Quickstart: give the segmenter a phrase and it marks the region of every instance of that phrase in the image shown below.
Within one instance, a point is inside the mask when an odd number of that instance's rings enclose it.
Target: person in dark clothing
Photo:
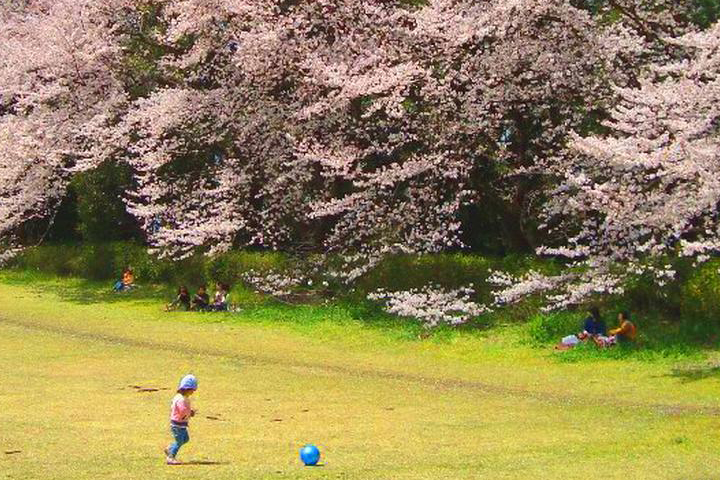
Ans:
[[[198,288],[198,290],[192,300],[192,310],[199,311],[208,311],[210,302],[209,296],[206,291],[206,287],[203,285]]]
[[[566,336],[556,345],[555,349],[560,350],[568,350],[578,345],[579,343],[600,337],[605,337],[607,328],[600,315],[598,307],[591,307],[587,310],[590,315],[583,321],[582,330],[579,334]]]
[[[588,309],[589,316],[584,320],[583,329],[583,333],[590,336],[606,335],[607,328],[604,322],[600,316],[599,309],[596,307],[592,307]]]
[[[190,309],[191,300],[189,292],[186,286],[181,286],[178,290],[178,294],[174,301],[166,306],[166,311],[171,311],[181,309],[186,311]]]

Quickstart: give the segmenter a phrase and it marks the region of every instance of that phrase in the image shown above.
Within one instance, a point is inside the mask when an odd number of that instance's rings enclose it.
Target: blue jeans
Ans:
[[[171,426],[171,432],[175,440],[175,442],[171,444],[168,450],[171,456],[175,457],[180,449],[184,444],[188,443],[190,439],[189,437],[188,428],[184,428],[175,426]]]

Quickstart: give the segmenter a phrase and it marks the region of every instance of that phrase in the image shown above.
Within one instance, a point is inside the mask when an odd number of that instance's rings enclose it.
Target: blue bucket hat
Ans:
[[[183,377],[180,382],[178,390],[197,390],[198,385],[197,380],[195,376],[190,374]]]

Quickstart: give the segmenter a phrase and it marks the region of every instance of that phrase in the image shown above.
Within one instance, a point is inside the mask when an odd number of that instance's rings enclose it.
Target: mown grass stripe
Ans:
[[[515,388],[472,380],[437,378],[405,372],[395,372],[364,368],[356,368],[334,365],[299,361],[259,355],[237,354],[215,349],[191,347],[184,345],[151,341],[121,336],[109,335],[69,328],[54,326],[43,323],[13,320],[0,316],[0,324],[32,331],[82,339],[106,344],[189,355],[208,357],[258,366],[271,366],[285,368],[301,368],[321,370],[328,373],[411,383],[442,390],[449,389],[471,390],[490,395],[507,396],[556,405],[575,406],[579,405],[631,409],[650,410],[663,415],[687,415],[720,416],[720,408],[686,404],[652,403],[633,402],[567,393],[557,394],[521,388]]]

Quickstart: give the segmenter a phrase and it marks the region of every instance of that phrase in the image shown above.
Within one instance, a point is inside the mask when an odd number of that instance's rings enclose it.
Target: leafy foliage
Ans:
[[[127,168],[121,165],[106,163],[93,170],[82,173],[74,177],[69,187],[71,194],[74,194],[78,216],[78,222],[77,227],[83,240],[92,243],[98,243],[129,239],[137,235],[137,227],[133,218],[127,213],[123,199],[124,195],[131,187],[131,175]]]

